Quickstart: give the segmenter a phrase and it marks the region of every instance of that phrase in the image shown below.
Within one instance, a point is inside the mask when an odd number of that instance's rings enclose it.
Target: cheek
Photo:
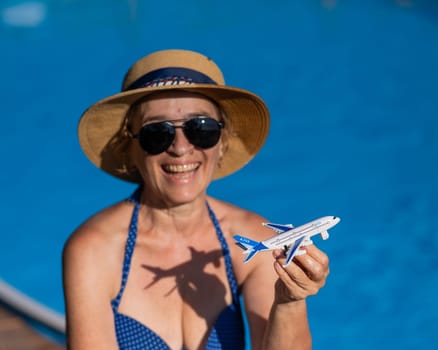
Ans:
[[[148,173],[149,174],[153,172],[153,162],[151,158],[147,156],[138,143],[134,141],[131,145],[130,151],[132,155],[132,166],[137,169],[140,173],[143,179],[145,180],[149,177]]]

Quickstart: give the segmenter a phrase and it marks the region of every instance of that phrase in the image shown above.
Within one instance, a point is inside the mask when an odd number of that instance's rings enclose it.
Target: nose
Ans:
[[[188,140],[185,135],[182,128],[175,128],[175,137],[173,142],[166,152],[168,152],[172,154],[177,156],[181,156],[192,151],[194,147]]]

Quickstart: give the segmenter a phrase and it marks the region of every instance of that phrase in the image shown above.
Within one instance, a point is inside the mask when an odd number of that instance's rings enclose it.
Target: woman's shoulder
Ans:
[[[210,201],[220,224],[223,230],[232,234],[247,232],[251,232],[253,237],[263,239],[268,231],[266,229],[262,224],[262,223],[267,221],[262,215],[247,209],[238,206],[234,204],[217,199],[211,199]]]
[[[250,210],[239,207],[233,204],[217,200],[212,200],[211,204],[220,224],[225,237],[227,239],[233,263],[234,272],[239,285],[242,286],[246,283],[248,277],[256,271],[264,271],[260,274],[272,274],[272,256],[269,254],[264,254],[250,264],[244,264],[244,257],[242,254],[242,250],[235,242],[234,235],[241,235],[257,241],[262,241],[272,236],[272,231],[261,224],[268,221],[263,216]]]
[[[120,202],[97,213],[88,219],[75,230],[64,245],[63,256],[63,278],[65,289],[73,299],[78,298],[81,302],[92,294],[97,298],[108,301],[116,295],[119,290],[125,243],[127,238],[129,225],[133,206],[129,203]]]
[[[100,211],[93,215],[81,224],[69,237],[64,246],[64,254],[65,258],[73,258],[90,259],[98,261],[106,260],[118,252],[122,251],[127,237],[133,206],[131,203],[123,201],[110,206]]]

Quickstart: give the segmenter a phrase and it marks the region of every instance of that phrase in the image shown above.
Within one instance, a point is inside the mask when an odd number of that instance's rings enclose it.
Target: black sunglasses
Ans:
[[[185,121],[181,126],[176,126],[170,121],[157,122],[144,125],[140,130],[138,134],[132,136],[139,140],[140,145],[144,151],[152,155],[156,155],[165,151],[166,151],[173,142],[175,138],[177,128],[183,129],[184,134],[188,141],[193,145],[200,148],[205,149],[211,148],[217,144],[221,135],[221,130],[224,126],[224,124],[208,116],[199,116]]]

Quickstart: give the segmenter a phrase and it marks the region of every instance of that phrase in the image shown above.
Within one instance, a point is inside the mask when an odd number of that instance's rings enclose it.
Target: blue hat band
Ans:
[[[219,85],[213,79],[198,71],[190,69],[177,67],[168,67],[149,72],[136,80],[125,89],[125,91],[142,88],[149,87],[174,86],[179,85],[202,84],[210,84]]]

